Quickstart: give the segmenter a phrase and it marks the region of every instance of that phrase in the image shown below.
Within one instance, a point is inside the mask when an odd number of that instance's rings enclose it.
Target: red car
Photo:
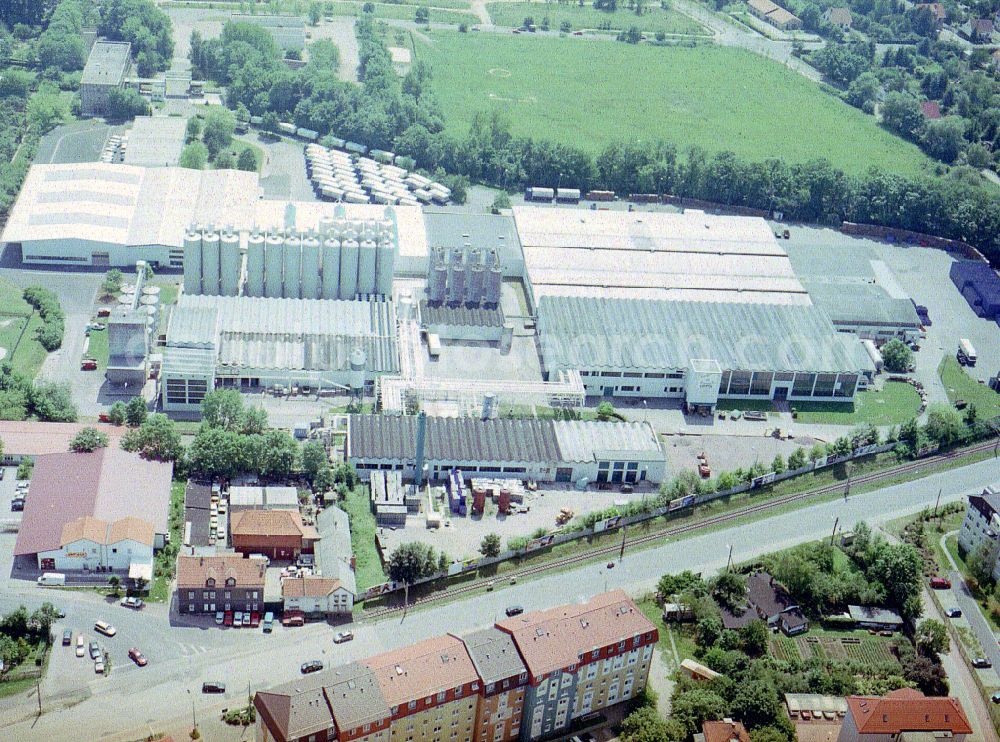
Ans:
[[[951,583],[948,579],[941,577],[933,577],[930,581],[931,588],[936,589],[951,589]]]
[[[258,628],[260,620],[260,616],[259,612],[251,612],[250,624],[251,628]]]
[[[134,661],[137,666],[142,667],[146,666],[149,662],[138,648],[134,647],[129,649],[128,654],[129,658]]]
[[[225,611],[223,625],[228,627],[233,625],[233,611]]]

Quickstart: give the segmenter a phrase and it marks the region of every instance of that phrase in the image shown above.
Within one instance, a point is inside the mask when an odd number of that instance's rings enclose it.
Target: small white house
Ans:
[[[313,576],[286,578],[282,581],[283,606],[285,611],[301,611],[308,615],[338,615],[349,614],[353,611],[354,597],[353,593],[346,589],[339,579]]]

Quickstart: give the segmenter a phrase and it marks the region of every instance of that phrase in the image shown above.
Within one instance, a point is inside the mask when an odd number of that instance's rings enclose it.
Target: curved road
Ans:
[[[164,606],[154,606],[138,616],[116,606],[106,607],[99,597],[86,593],[68,593],[58,601],[69,612],[68,623],[85,626],[100,615],[119,624],[120,636],[108,642],[116,665],[108,679],[87,679],[85,697],[74,705],[51,696],[66,690],[63,680],[81,662],[66,649],[56,646],[52,667],[42,686],[44,714],[36,719],[36,699],[31,693],[0,702],[0,726],[8,739],[69,739],[85,728],[92,739],[127,740],[159,730],[181,737],[190,729],[192,708],[204,729],[223,707],[239,705],[249,684],[251,691],[298,677],[299,663],[318,657],[328,665],[354,660],[449,631],[460,632],[490,624],[502,617],[504,608],[515,601],[532,610],[563,602],[576,602],[603,590],[619,587],[636,594],[651,589],[662,572],[689,569],[709,574],[725,565],[729,544],[734,545],[734,559],[741,561],[829,534],[837,517],[845,530],[862,520],[879,523],[918,511],[932,503],[943,487],[942,502],[954,501],[1000,479],[1000,461],[990,460],[912,482],[768,517],[751,525],[738,525],[695,535],[629,555],[612,571],[593,564],[546,576],[522,585],[505,587],[461,601],[357,626],[355,642],[334,646],[331,627],[319,623],[266,636],[257,631],[221,630],[214,628],[170,627]],[[23,601],[36,606],[43,598],[33,585],[16,584],[0,597],[0,611]],[[123,655],[134,641],[150,654],[150,666],[141,670],[129,667]],[[198,691],[202,680],[221,679],[230,687],[225,697],[202,697]],[[210,739],[239,739],[239,733],[214,722]],[[128,696],[128,715],[121,714],[121,700]]]

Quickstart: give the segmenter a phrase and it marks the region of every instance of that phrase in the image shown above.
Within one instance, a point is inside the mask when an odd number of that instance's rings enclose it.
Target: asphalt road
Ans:
[[[153,730],[180,735],[190,728],[192,710],[202,722],[217,716],[221,708],[241,703],[248,685],[251,691],[299,677],[300,662],[316,657],[329,665],[354,660],[449,631],[460,632],[490,624],[501,617],[505,606],[517,602],[532,610],[560,603],[580,601],[606,589],[620,587],[635,594],[651,589],[662,572],[690,569],[709,574],[725,565],[729,544],[734,546],[734,560],[741,561],[830,534],[836,517],[845,530],[862,520],[875,524],[914,513],[931,503],[943,487],[942,502],[954,501],[1000,479],[1000,461],[990,460],[913,482],[769,517],[750,526],[740,524],[626,555],[622,563],[610,571],[602,564],[585,566],[457,602],[355,627],[356,641],[346,645],[332,645],[333,628],[321,623],[266,636],[258,632],[170,626],[165,606],[152,606],[138,615],[115,606],[107,607],[99,597],[86,592],[59,593],[59,601],[75,626],[89,626],[97,616],[116,622],[120,636],[111,641],[116,666],[109,678],[88,681],[78,694],[79,702],[71,705],[59,678],[60,671],[50,671],[42,687],[44,715],[36,719],[36,699],[31,693],[0,702],[0,726],[11,739],[64,739],[86,728],[91,739],[126,740]],[[23,600],[35,606],[44,598],[36,587],[22,583],[7,586],[0,596],[0,609],[5,610]],[[150,665],[142,670],[129,668],[121,658],[134,641],[150,656]],[[198,691],[202,680],[221,679],[230,687],[225,697],[202,697]],[[212,733],[211,739],[239,739],[239,732],[220,727]],[[130,710],[126,718],[117,712],[126,693]],[[77,658],[63,658],[56,647],[55,669]]]
[[[947,575],[952,584],[952,589],[945,591],[939,591],[939,597],[945,608],[958,607],[962,612],[962,617],[978,640],[986,656],[993,663],[994,673],[1000,670],[1000,649],[996,636],[971,593],[967,584],[952,557],[945,547],[945,541],[952,533],[942,535],[940,540],[942,549],[947,556],[952,568]],[[994,685],[1000,685],[996,676],[993,680]],[[951,603],[947,602],[950,597]]]

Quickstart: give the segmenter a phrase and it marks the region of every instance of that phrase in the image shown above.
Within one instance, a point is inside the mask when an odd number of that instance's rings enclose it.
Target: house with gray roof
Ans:
[[[581,481],[617,483],[662,482],[666,475],[666,458],[661,443],[652,427],[646,422],[596,422],[525,419],[497,419],[426,417],[424,462],[431,480],[444,480],[451,469],[461,469],[464,475],[536,480],[543,482],[576,482]],[[401,471],[403,478],[413,478],[415,471],[420,416],[351,415],[348,428],[347,459],[359,471]]]
[[[83,71],[80,84],[81,114],[85,116],[99,116],[108,114],[108,96],[111,90],[123,88],[131,66],[130,43],[104,40],[98,40],[91,49]]]

